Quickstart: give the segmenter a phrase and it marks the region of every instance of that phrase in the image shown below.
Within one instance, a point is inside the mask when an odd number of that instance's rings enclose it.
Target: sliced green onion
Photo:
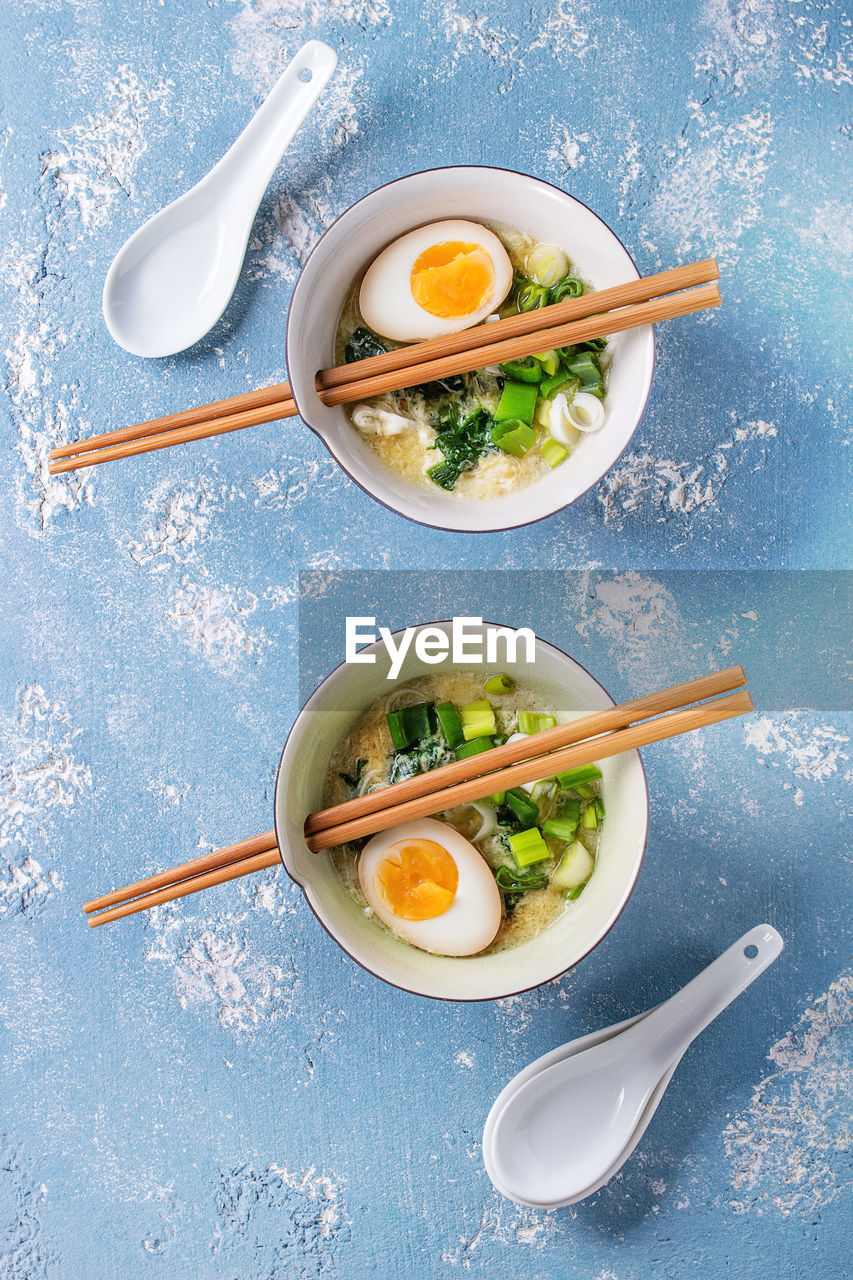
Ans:
[[[577,900],[586,886],[587,881],[582,884],[577,885],[566,891],[564,896],[571,901]]]
[[[582,295],[584,291],[584,284],[578,279],[571,276],[567,276],[551,288],[551,301],[554,303]]]
[[[524,456],[536,441],[536,432],[531,426],[517,419],[509,419],[505,421],[497,422],[491,433],[491,442],[504,451],[519,457]]]
[[[515,687],[514,682],[507,674],[500,674],[488,678],[484,683],[484,691],[488,693],[499,694],[511,691]]]
[[[485,801],[497,808],[501,807],[505,801],[505,790],[485,797]]]
[[[543,379],[540,386],[540,393],[543,398],[548,399],[552,398],[556,393],[564,388],[572,381],[577,382],[576,376],[566,369],[561,368],[554,372],[553,376]]]
[[[502,866],[495,874],[495,879],[500,889],[504,892],[522,892],[546,887],[548,883],[548,877],[543,873],[530,870],[526,871],[519,871],[507,866]]]
[[[541,448],[542,455],[549,467],[554,468],[568,458],[569,454],[567,449],[561,444],[551,437],[547,437],[542,443]]]
[[[519,822],[523,824],[534,824],[539,816],[539,808],[521,788],[514,788],[506,792],[505,802]]]
[[[495,714],[491,705],[487,700],[483,700],[462,706],[459,711],[465,740],[469,742],[475,739],[493,734],[497,729]]]
[[[555,727],[556,721],[554,716],[534,713],[521,709],[518,713],[518,732],[528,735]]]
[[[498,366],[503,374],[508,378],[528,384],[540,383],[543,375],[542,367],[534,356],[530,355],[519,359],[502,363]]]
[[[602,774],[597,765],[591,763],[556,775],[559,784],[563,789],[576,788],[579,784],[602,779]]]
[[[556,783],[553,779],[539,780],[533,785],[533,789],[530,796],[535,804],[542,800],[547,800],[553,797],[557,790]]]
[[[408,735],[402,711],[387,712],[386,719],[394,748],[398,751],[403,750],[413,741]]]
[[[551,886],[562,890],[567,893],[583,885],[588,881],[594,870],[594,858],[580,841],[575,841],[564,852],[560,861],[552,874],[550,882]]]
[[[519,420],[529,425],[532,420],[538,394],[537,386],[526,383],[507,381],[504,386],[499,404],[494,416],[497,422],[508,420]]]
[[[593,830],[597,828],[598,824],[596,809],[594,804],[588,804],[582,812],[581,821],[582,828],[586,830]]]
[[[457,759],[464,759],[477,754],[494,749],[490,738],[484,736],[465,743],[456,748],[455,752]]]
[[[575,789],[579,796],[584,799],[590,800],[594,798],[595,793],[592,786],[587,783],[575,785]]]
[[[553,349],[547,351],[534,353],[534,357],[538,362],[544,374],[549,378],[553,377],[557,372],[560,366],[560,354],[558,350]]]
[[[567,255],[560,247],[547,243],[539,243],[530,250],[525,259],[525,268],[529,276],[539,284],[550,288],[563,279],[569,270],[569,261]]]
[[[568,818],[558,818],[546,820],[543,829],[545,836],[569,843],[574,840],[578,826],[577,819],[573,822]]]
[[[599,357],[595,351],[583,351],[569,357],[567,361],[567,369],[578,378],[582,385],[583,390],[594,393],[595,388],[603,387],[603,376]]]
[[[580,802],[572,798],[567,798],[560,806],[556,817],[570,822],[577,826],[579,822],[580,814]]]
[[[516,295],[516,307],[518,312],[522,313],[547,306],[550,301],[550,293],[549,289],[533,280],[526,279],[519,283]]]
[[[550,855],[548,848],[538,828],[534,827],[509,837],[509,844],[516,862],[520,868],[548,859]]]
[[[449,747],[452,749],[460,745],[464,740],[464,735],[462,723],[456,708],[452,702],[447,701],[436,705],[435,711],[440,727]]]
[[[496,747],[504,745],[508,740],[508,735],[502,733],[491,735],[492,744]]]

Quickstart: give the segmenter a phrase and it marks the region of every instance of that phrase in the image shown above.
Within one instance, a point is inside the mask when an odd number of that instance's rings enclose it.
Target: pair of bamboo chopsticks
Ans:
[[[307,846],[313,853],[463,804],[512,787],[692,731],[753,710],[742,667],[736,666],[590,715],[395,784],[308,816],[304,827]],[[84,905],[93,927],[273,865],[281,860],[274,830],[137,882]]]
[[[320,372],[315,380],[321,400],[331,407],[519,358],[541,351],[597,338],[720,305],[717,261],[708,259],[485,325],[397,349],[385,354]],[[287,382],[52,449],[48,472],[56,474],[294,416],[298,412]]]

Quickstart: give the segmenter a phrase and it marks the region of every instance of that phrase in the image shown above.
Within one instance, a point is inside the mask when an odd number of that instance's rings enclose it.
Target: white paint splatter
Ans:
[[[741,1197],[730,1202],[736,1213],[778,1211],[784,1218],[792,1215],[811,1216],[839,1196],[844,1182],[837,1177],[850,1144],[848,1103],[853,1079],[850,1054],[853,1017],[853,975],[843,974],[804,1013],[798,1025],[772,1047],[768,1056],[777,1069],[755,1086],[750,1106],[738,1114],[722,1133],[726,1154],[732,1163],[732,1187]]]
[[[764,714],[746,723],[743,740],[766,759],[768,766],[777,768],[783,765],[796,776],[811,782],[824,782],[833,777],[849,757],[844,749],[849,740],[848,736],[829,725],[808,726],[800,713],[792,712],[776,721]]]

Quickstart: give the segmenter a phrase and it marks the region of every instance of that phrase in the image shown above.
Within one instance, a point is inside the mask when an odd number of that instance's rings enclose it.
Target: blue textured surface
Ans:
[[[158,5],[51,0],[6,5],[0,156],[3,351],[0,633],[0,1276],[49,1280],[494,1275],[621,1280],[657,1277],[848,1275],[843,1223],[849,1215],[850,906],[841,822],[849,789],[849,713],[836,684],[845,632],[841,578],[671,575],[666,571],[847,566],[849,354],[843,337],[852,264],[846,163],[850,25],[840,8],[807,0],[721,0],[654,7],[642,3],[404,4],[394,0],[273,0]],[[361,583],[325,571],[446,566],[429,599],[418,581],[375,575],[363,584],[362,609],[391,624],[468,611],[525,623],[578,656],[620,698],[748,656],[762,702],[750,720],[647,752],[653,829],[639,886],[610,937],[572,976],[510,1002],[454,1009],[390,991],[335,949],[283,875],[260,877],[90,935],[78,905],[111,885],[269,826],[275,764],[299,702],[299,671],[309,686],[341,657],[328,621],[360,595]],[[299,423],[272,425],[63,479],[45,476],[53,443],[283,378],[283,318],[301,259],[324,226],[359,195],[401,172],[452,161],[516,166],[570,189],[614,226],[643,271],[714,252],[723,266],[724,308],[660,328],[653,399],[627,459],[568,513],[519,533],[478,538],[430,532],[393,517],[356,490]],[[788,943],[781,959],[691,1050],[634,1160],[592,1201],[551,1215],[518,1210],[491,1191],[477,1146],[491,1098],[521,1065],[561,1041],[655,1003],[758,920],[774,922]],[[339,74],[269,189],[233,306],[205,344],[168,362],[136,361],[110,344],[99,317],[101,283],[115,250],[141,220],[198,178],[232,139],[290,54],[311,33],[340,51]],[[622,575],[466,577],[459,569],[590,569],[629,569]]]

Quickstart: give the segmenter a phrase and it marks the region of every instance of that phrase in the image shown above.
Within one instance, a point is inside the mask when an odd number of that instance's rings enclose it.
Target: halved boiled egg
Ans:
[[[408,233],[389,245],[370,266],[360,287],[359,306],[364,321],[375,333],[400,342],[421,340],[462,330],[480,322],[497,309],[511,288],[513,274],[509,256],[497,236],[479,224],[457,218],[430,224]]]
[[[502,917],[501,895],[491,870],[474,846],[449,825],[434,819],[421,819],[398,825],[371,838],[360,853],[358,871],[363,894],[376,915],[397,936],[422,950],[449,956],[469,956],[483,950],[496,936]]]

